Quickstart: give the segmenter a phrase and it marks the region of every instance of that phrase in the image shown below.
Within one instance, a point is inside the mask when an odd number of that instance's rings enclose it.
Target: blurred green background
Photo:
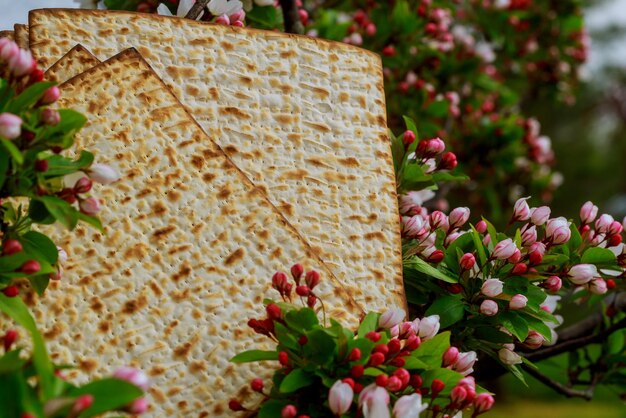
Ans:
[[[586,19],[592,41],[590,63],[584,68],[586,81],[581,87],[577,102],[569,106],[534,101],[524,104],[525,114],[534,116],[541,122],[543,133],[551,138],[557,161],[555,169],[563,174],[563,183],[555,194],[551,205],[554,215],[577,218],[580,207],[586,200],[591,200],[604,212],[611,214],[620,221],[626,213],[626,0],[597,0],[588,2]],[[489,388],[498,394],[496,405],[488,416],[494,418],[531,418],[538,417],[561,418],[626,418],[626,405],[623,391],[616,388],[598,388],[591,403],[581,399],[567,399],[528,376],[528,388],[510,375],[490,383]],[[566,358],[560,357],[539,363],[542,372],[561,382],[565,382],[565,376],[559,376],[557,364],[564,364]]]

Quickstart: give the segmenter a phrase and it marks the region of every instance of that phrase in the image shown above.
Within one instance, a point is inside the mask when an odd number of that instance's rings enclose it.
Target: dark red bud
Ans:
[[[312,289],[319,284],[320,280],[320,275],[317,271],[313,270],[306,273],[305,280],[306,283],[309,288]]]
[[[262,392],[264,385],[264,383],[262,379],[260,378],[256,378],[251,381],[251,385],[250,385],[253,391],[258,392]]]
[[[233,399],[229,401],[229,408],[233,411],[244,411],[245,409],[241,404],[239,401]]]
[[[526,264],[522,263],[517,263],[513,268],[511,272],[514,275],[520,275],[524,274],[528,271],[528,267]]]
[[[29,82],[34,83],[41,82],[44,78],[44,71],[39,68],[34,68],[29,75],[30,79]]]
[[[298,342],[301,345],[305,345],[308,341],[308,337],[304,335],[303,335],[299,337]]]
[[[317,297],[311,294],[310,294],[307,299],[307,305],[309,308],[313,308],[315,305],[317,301]]]
[[[401,348],[401,342],[399,339],[395,338],[390,340],[387,344],[389,354],[395,354],[400,352]]]
[[[304,272],[304,267],[300,264],[294,264],[291,268],[291,272],[292,276],[296,282],[297,283],[299,284],[299,280]]]
[[[352,367],[350,371],[350,375],[354,378],[357,379],[362,377],[364,373],[364,366],[362,365],[356,365]]]
[[[406,361],[405,359],[400,357],[397,357],[392,360],[391,360],[390,364],[397,367],[404,367],[406,363]]]
[[[361,393],[364,387],[363,385],[359,383],[355,383],[354,388],[354,393],[357,394]]]
[[[18,338],[18,334],[16,330],[14,329],[9,329],[3,338],[3,341],[5,352],[8,352],[11,348]]]
[[[410,381],[411,386],[416,389],[418,389],[422,387],[423,381],[422,377],[419,375],[412,375]]]
[[[88,177],[82,177],[75,183],[74,188],[74,192],[77,194],[81,194],[88,193],[92,188],[93,183],[92,182]]]
[[[355,383],[354,380],[351,378],[345,378],[341,380],[343,381],[341,382],[348,384],[353,390],[354,388]]]
[[[20,272],[30,275],[30,274],[34,274],[40,271],[41,270],[41,266],[39,262],[35,260],[27,260],[20,268]]]
[[[536,251],[534,251],[529,254],[529,260],[532,265],[536,265],[541,263],[543,258],[543,255],[540,253]]]
[[[396,50],[395,49],[392,45],[388,45],[382,49],[382,54],[385,56],[390,57],[395,55],[396,54]]]
[[[615,280],[611,279],[607,279],[606,282],[607,289],[614,289],[616,287],[616,283]]]
[[[309,287],[305,285],[300,285],[296,287],[296,294],[302,297],[305,297],[309,295],[310,291]]]
[[[356,361],[360,360],[361,356],[361,350],[358,348],[353,348],[350,353],[348,357],[348,360],[351,361]]]
[[[421,338],[418,336],[411,336],[406,340],[404,348],[406,350],[413,351],[419,347],[421,343]]]
[[[286,366],[289,364],[289,360],[288,355],[285,351],[280,351],[278,357],[279,362],[282,366]]]
[[[3,256],[4,255],[12,255],[20,252],[24,249],[23,248],[21,244],[18,240],[12,239],[7,239],[4,243],[2,251]]]
[[[282,313],[281,309],[278,305],[271,303],[273,304],[268,304],[266,307],[266,311],[269,319],[276,320],[280,319],[282,317]]]
[[[438,166],[439,169],[446,170],[453,170],[458,164],[456,155],[452,152],[446,152],[442,157],[440,162]]]
[[[431,385],[432,395],[433,398],[437,396],[445,387],[445,383],[442,381],[438,379],[434,379]]]
[[[11,285],[3,289],[3,292],[5,296],[10,297],[14,297],[18,295],[19,293],[19,288],[15,285]]]
[[[459,284],[457,283],[455,284],[449,284],[447,287],[448,291],[452,294],[459,294],[463,291],[463,287]]]
[[[23,130],[22,135],[22,139],[27,142],[30,142],[34,140],[35,138],[35,134],[32,132],[27,130]]]
[[[365,337],[373,342],[377,342],[379,341],[381,337],[380,333],[373,331],[369,331],[371,332],[366,333]]]
[[[441,250],[436,250],[428,257],[427,261],[434,263],[439,263],[443,260],[445,255],[443,251]]]
[[[38,172],[45,172],[48,170],[49,166],[48,160],[36,160],[35,163],[35,170]]]
[[[385,357],[389,352],[389,347],[385,344],[381,344],[374,347],[375,348],[371,351],[374,353],[382,353]]]
[[[618,245],[621,244],[622,240],[622,236],[618,234],[614,235],[612,235],[608,240],[608,245],[609,247],[613,247]]]
[[[378,352],[371,354],[368,364],[371,367],[376,367],[384,363],[385,361],[385,355],[379,352]]]

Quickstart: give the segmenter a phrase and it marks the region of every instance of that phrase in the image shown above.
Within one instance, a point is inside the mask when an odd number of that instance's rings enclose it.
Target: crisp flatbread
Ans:
[[[58,61],[49,68],[46,72],[46,79],[50,81],[63,82],[75,76],[100,63],[100,62],[94,55],[81,45],[77,45],[69,51]]]
[[[25,49],[29,49],[29,30],[27,25],[21,24],[15,24],[14,29],[15,41],[20,48]]]
[[[127,51],[62,84],[63,95],[58,105],[88,114],[89,122],[78,134],[77,147],[95,151],[98,162],[112,164],[123,175],[120,181],[110,186],[96,186],[94,192],[104,204],[100,214],[106,235],[80,225],[74,232],[57,238],[70,255],[62,281],[53,282],[43,298],[33,297],[29,302],[55,362],[79,365],[79,370],[67,372],[74,379],[105,375],[125,364],[141,367],[152,376],[151,400],[153,417],[217,417],[234,416],[227,406],[228,400],[237,395],[250,399],[249,381],[256,376],[268,377],[272,365],[234,365],[228,360],[237,353],[250,348],[266,348],[267,338],[254,334],[247,324],[249,318],[266,316],[261,302],[267,297],[281,299],[270,287],[273,273],[299,261],[307,268],[320,268],[323,279],[317,292],[323,299],[327,313],[355,326],[362,311],[288,222],[204,132],[136,51]]]
[[[103,60],[125,48],[136,47],[193,115],[210,137],[216,141],[253,182],[267,192],[270,199],[302,234],[356,299],[373,310],[383,310],[392,305],[404,305],[400,235],[394,174],[389,140],[387,136],[381,62],[377,55],[349,45],[278,33],[214,25],[183,19],[129,12],[61,9],[43,9],[30,12],[30,46],[45,68],[79,42]]]
[[[8,38],[12,40],[14,40],[14,31],[8,30],[2,30],[4,31],[0,31],[0,38]]]

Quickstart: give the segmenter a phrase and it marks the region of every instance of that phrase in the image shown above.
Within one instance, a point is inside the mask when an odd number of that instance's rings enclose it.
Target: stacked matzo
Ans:
[[[362,312],[295,231],[254,185],[237,169],[217,145],[213,143],[136,52],[125,52],[64,83],[62,105],[90,115],[88,125],[81,131],[76,145],[95,151],[99,160],[119,168],[123,179],[114,186],[96,188],[105,204],[101,216],[107,230],[106,236],[82,227],[60,239],[70,254],[65,280],[51,285],[44,298],[32,302],[34,312],[57,362],[78,365],[82,372],[103,376],[122,364],[141,366],[153,377],[152,416],[231,416],[226,404],[232,396],[245,393],[248,382],[257,375],[266,377],[270,369],[252,365],[238,366],[228,363],[231,356],[246,349],[261,347],[266,338],[256,336],[245,324],[250,317],[263,317],[262,299],[278,295],[269,289],[273,272],[300,260],[307,268],[320,268],[324,278],[318,291],[332,315],[354,325]]]
[[[385,123],[385,109],[380,60],[376,55],[350,46],[276,33],[212,25],[181,19],[124,12],[61,10],[33,10],[30,15],[30,46],[36,58],[47,68],[79,42],[103,60],[128,47],[136,47],[190,111],[203,128],[281,211],[305,238],[356,299],[372,310],[383,310],[392,305],[404,305],[401,271],[401,250],[394,174]]]

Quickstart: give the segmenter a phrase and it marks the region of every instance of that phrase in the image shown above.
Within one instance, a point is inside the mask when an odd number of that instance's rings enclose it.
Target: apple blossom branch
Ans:
[[[548,377],[535,368],[524,363],[521,367],[526,372],[547,386],[564,395],[569,398],[573,398],[576,397],[588,400],[592,399],[596,383],[592,383],[587,389],[583,390],[574,389]]]
[[[283,18],[284,22],[285,32],[289,33],[300,34],[304,34],[304,27],[300,19],[297,6],[295,0],[280,0],[280,4],[283,12]]]
[[[185,17],[185,18],[195,20],[198,18],[209,2],[209,0],[198,0],[192,7],[189,11]]]

